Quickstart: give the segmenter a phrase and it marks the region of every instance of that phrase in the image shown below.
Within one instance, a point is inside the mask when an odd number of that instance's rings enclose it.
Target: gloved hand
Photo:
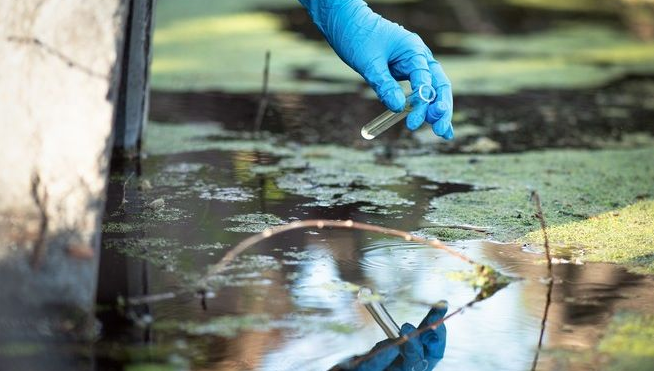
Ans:
[[[399,112],[404,109],[406,99],[401,88],[396,80],[410,80],[413,91],[423,84],[430,84],[435,88],[438,98],[428,106],[424,104],[414,108],[407,118],[406,126],[411,130],[419,128],[425,120],[431,124],[434,133],[446,139],[450,139],[454,136],[451,122],[453,109],[453,102],[451,85],[441,66],[434,58],[431,52],[417,34],[408,31],[398,24],[390,22],[372,11],[363,0],[299,0],[308,11],[311,17],[332,47],[344,62],[360,74],[375,91],[382,102],[392,111]]]
[[[446,344],[446,330],[445,325],[441,324],[434,330],[428,330],[398,346],[388,346],[397,339],[387,339],[376,344],[368,353],[372,357],[360,362],[355,358],[340,365],[340,369],[360,371],[431,371],[443,357]],[[425,327],[443,318],[447,310],[447,302],[441,302],[436,307],[432,308],[420,324],[419,328]],[[401,328],[400,334],[404,336],[417,330],[413,325],[406,323]]]

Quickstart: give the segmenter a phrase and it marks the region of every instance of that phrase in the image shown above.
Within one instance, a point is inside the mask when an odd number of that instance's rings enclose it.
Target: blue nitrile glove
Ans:
[[[434,330],[428,330],[415,337],[411,337],[408,341],[399,346],[387,346],[393,343],[396,339],[389,339],[379,342],[370,350],[371,358],[360,362],[355,358],[340,365],[340,369],[360,371],[431,371],[443,357],[446,344],[446,329],[445,324],[441,324]],[[420,324],[420,329],[442,319],[447,311],[447,302],[441,302],[429,312]],[[406,322],[399,331],[402,336],[412,333],[417,329]],[[348,368],[348,364],[354,365]]]
[[[441,66],[434,58],[431,52],[418,35],[413,33],[373,12],[363,0],[299,0],[308,11],[311,17],[332,47],[344,62],[364,77],[366,81],[376,92],[380,100],[392,111],[399,112],[403,110],[406,101],[403,91],[396,80],[410,80],[413,91],[423,84],[431,84],[437,92],[437,99],[429,105],[416,106],[408,116],[406,124],[411,131],[420,127],[425,120],[431,124],[434,132],[447,140],[453,137],[452,119],[453,105],[451,85]]]

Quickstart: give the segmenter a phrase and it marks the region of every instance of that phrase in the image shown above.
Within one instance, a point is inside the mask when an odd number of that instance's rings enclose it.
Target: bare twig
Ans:
[[[485,227],[470,225],[455,225],[453,224],[451,225],[432,224],[427,226],[427,228],[435,228],[456,229],[467,230],[482,233],[489,233],[490,229],[489,227]]]
[[[541,322],[541,328],[539,336],[539,340],[536,353],[535,352],[531,370],[535,371],[537,367],[540,352],[542,348],[543,342],[549,310],[551,303],[551,299],[554,283],[554,279],[552,269],[552,261],[547,231],[546,222],[544,218],[542,207],[539,195],[536,191],[533,191],[531,196],[537,210],[536,216],[539,220],[544,240],[544,245],[547,259],[548,279],[548,287],[545,306]]]
[[[461,253],[447,246],[437,239],[429,240],[416,236],[404,231],[359,222],[355,222],[351,220],[344,221],[330,220],[307,220],[293,222],[289,224],[270,228],[258,234],[253,235],[242,241],[228,252],[219,262],[209,268],[207,273],[204,278],[199,281],[199,286],[205,288],[210,277],[225,271],[228,266],[236,257],[249,248],[266,239],[275,235],[293,230],[307,228],[336,228],[353,229],[374,232],[398,237],[402,238],[406,241],[416,242],[442,250],[466,263],[478,266],[482,266],[473,260]],[[132,304],[150,303],[169,299],[184,292],[169,292],[154,295],[130,298],[128,301]]]
[[[258,108],[254,124],[254,131],[255,133],[260,131],[262,126],[265,113],[268,105],[269,99],[269,72],[270,58],[271,54],[269,49],[265,55],[265,61],[263,73],[263,80],[262,91]]]
[[[120,204],[118,208],[120,210],[124,209],[125,206],[128,202],[126,198],[126,193],[127,185],[131,178],[133,177],[134,173],[133,171],[127,178],[123,184],[123,188],[122,199]]]
[[[42,264],[47,246],[47,233],[49,221],[46,207],[48,196],[47,190],[44,185],[42,197],[39,193],[39,189],[41,185],[41,181],[39,175],[35,173],[32,178],[32,190],[31,188],[32,197],[39,211],[40,220],[38,236],[34,244],[34,248],[30,263],[33,269],[38,269]]]
[[[223,272],[232,261],[240,254],[247,249],[272,236],[297,229],[310,228],[336,228],[353,229],[374,232],[399,237],[405,240],[419,243],[442,250],[455,257],[467,263],[475,265],[480,265],[465,255],[447,246],[437,239],[429,240],[416,236],[404,231],[398,230],[350,220],[344,221],[315,219],[317,220],[312,220],[296,221],[289,224],[275,227],[267,229],[242,241],[228,252],[220,261],[209,269],[209,275],[214,275]]]
[[[536,216],[540,223],[541,228],[543,235],[544,241],[544,245],[546,256],[547,262],[548,274],[551,279],[552,275],[552,260],[547,231],[547,227],[542,208],[540,197],[537,191],[532,191],[531,197],[534,203],[537,210]]]

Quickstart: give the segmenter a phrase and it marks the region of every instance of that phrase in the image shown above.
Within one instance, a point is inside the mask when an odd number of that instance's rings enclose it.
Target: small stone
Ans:
[[[138,187],[139,190],[143,191],[147,191],[153,189],[153,187],[150,181],[146,179],[141,179],[143,180],[140,180]]]
[[[154,200],[147,205],[147,208],[154,210],[158,210],[163,208],[165,206],[165,202],[163,198],[159,198]]]

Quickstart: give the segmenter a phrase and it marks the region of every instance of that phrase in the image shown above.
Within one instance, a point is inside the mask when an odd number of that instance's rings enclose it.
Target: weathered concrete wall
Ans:
[[[41,316],[45,313],[92,313],[99,253],[99,235],[109,157],[112,141],[112,126],[118,74],[114,71],[122,46],[125,0],[88,1],[84,0],[0,0],[0,149],[0,264],[0,333],[16,327],[20,316]],[[62,306],[71,310],[48,311]],[[29,325],[39,326],[38,319]]]

